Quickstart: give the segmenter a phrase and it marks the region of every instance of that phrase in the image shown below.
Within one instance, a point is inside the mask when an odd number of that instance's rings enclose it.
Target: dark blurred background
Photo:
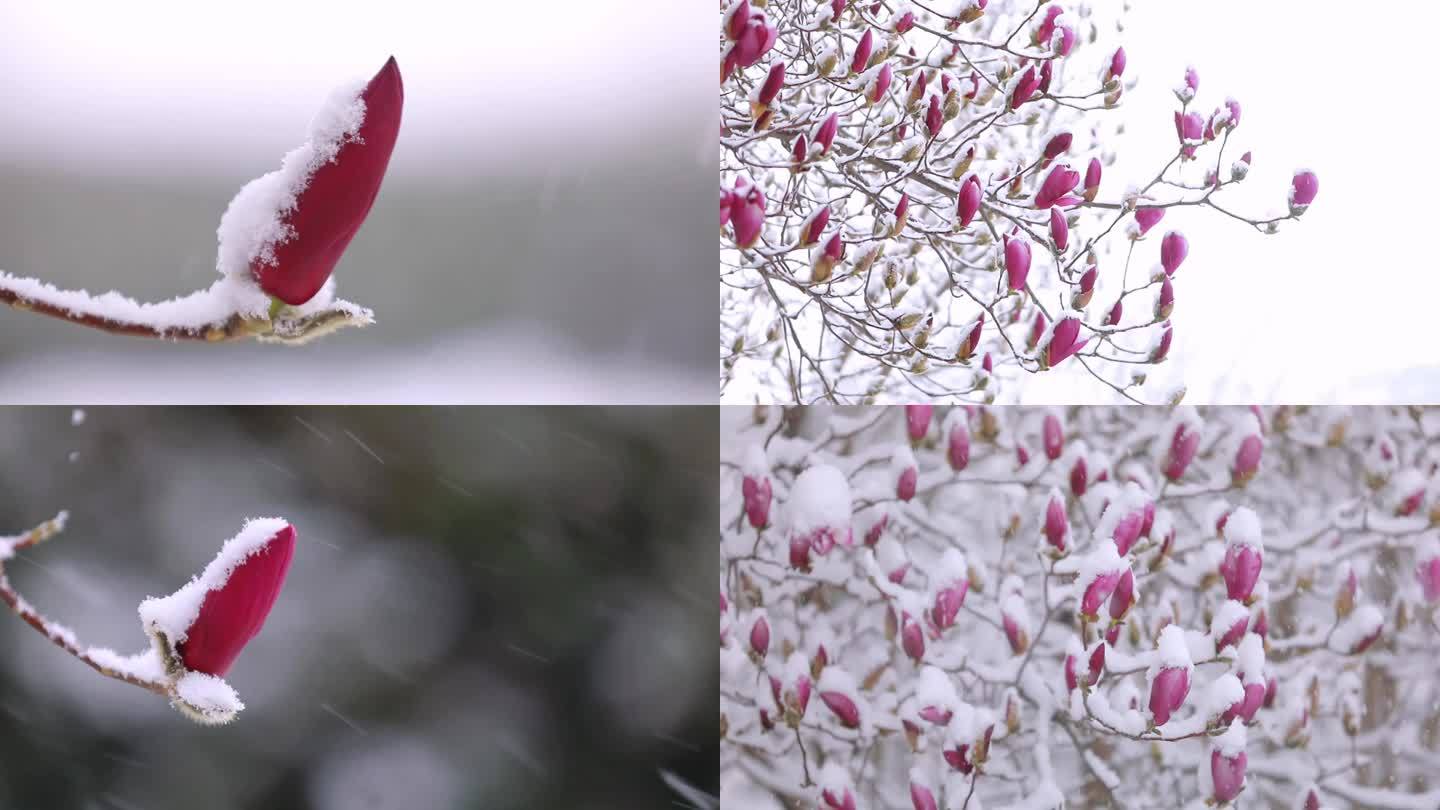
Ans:
[[[174,345],[116,337],[21,312],[0,311],[0,403],[214,403],[709,403],[715,400],[714,186],[718,165],[712,12],[662,0],[642,0],[623,6],[563,0],[540,5],[417,1],[405,5],[255,0],[243,6],[148,0],[138,3],[0,4],[0,270],[97,293],[115,289],[142,300],[161,300],[209,286],[215,280],[216,228],[228,202],[245,182],[278,168],[330,91],[352,77],[369,77],[394,53],[404,76],[406,101],[401,132],[380,197],[336,271],[337,295],[375,309],[375,327],[345,331],[295,353],[261,345]]]
[[[0,534],[17,534],[65,509],[71,516],[66,532],[9,560],[5,568],[17,590],[51,619],[75,629],[82,643],[136,653],[147,645],[135,609],[144,596],[169,594],[205,565],[248,516],[282,516],[298,527],[297,554],[276,609],[226,678],[248,706],[229,727],[196,726],[152,693],[99,676],[9,613],[0,614],[0,809],[315,808],[319,810],[427,810],[431,808],[625,808],[682,806],[660,777],[662,769],[716,794],[718,664],[714,647],[713,539],[719,483],[715,408],[0,408]]]

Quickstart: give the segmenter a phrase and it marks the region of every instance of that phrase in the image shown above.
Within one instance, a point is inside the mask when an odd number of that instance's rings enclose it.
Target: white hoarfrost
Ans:
[[[198,576],[169,596],[147,598],[139,605],[139,616],[147,633],[162,632],[172,647],[184,641],[191,626],[197,618],[206,594],[222,588],[236,567],[264,547],[267,541],[287,525],[287,521],[279,518],[250,519],[237,535],[226,541],[217,555]]]

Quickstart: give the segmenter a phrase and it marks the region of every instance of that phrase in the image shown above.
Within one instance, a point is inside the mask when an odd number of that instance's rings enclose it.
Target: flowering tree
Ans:
[[[403,81],[393,56],[373,78],[337,88],[310,124],[307,142],[286,155],[280,168],[246,184],[232,200],[219,223],[217,268],[222,278],[205,290],[159,303],[142,303],[114,291],[96,297],[83,290],[62,290],[39,280],[0,272],[0,303],[112,333],[173,340],[220,341],[251,338],[294,345],[348,326],[364,326],[374,321],[370,310],[335,298],[332,271],[367,216],[377,196],[398,135],[403,105]]]
[[[1106,175],[1115,128],[1111,115],[1132,79],[1123,48],[1100,42],[1100,17],[1081,4],[988,0],[820,2],[733,0],[722,9],[721,253],[722,387],[741,377],[773,399],[800,403],[932,398],[993,402],[999,380],[1011,380],[1072,360],[1124,398],[1135,399],[1147,366],[1165,361],[1171,343],[1176,274],[1189,252],[1184,234],[1158,226],[1173,207],[1208,208],[1267,233],[1303,213],[1319,191],[1314,173],[1295,172],[1285,214],[1256,218],[1227,208],[1224,192],[1247,177],[1252,154],[1226,148],[1241,121],[1241,106],[1230,98],[1206,114],[1198,104],[1199,75],[1191,68],[1176,88],[1175,153],[1150,176],[1116,180]]]
[[[908,407],[726,409],[723,418],[720,588],[722,799],[746,807],[899,808],[1226,807],[1436,808],[1440,800],[1440,684],[1433,675],[1440,645],[1440,409],[1077,408],[1072,410]]]
[[[215,559],[195,578],[167,597],[145,599],[137,610],[151,645],[141,653],[124,656],[109,648],[82,645],[72,630],[44,616],[15,590],[4,573],[4,563],[17,552],[35,546],[63,530],[67,517],[65,512],[22,535],[0,538],[0,599],[23,620],[62,649],[101,674],[165,696],[181,712],[202,725],[228,724],[245,706],[223,678],[247,643],[259,633],[282,587],[294,552],[296,532],[288,522],[275,518],[250,520],[238,535],[226,542]]]

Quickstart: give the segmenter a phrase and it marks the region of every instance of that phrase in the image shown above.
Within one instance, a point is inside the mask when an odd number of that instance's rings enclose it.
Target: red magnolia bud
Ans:
[[[1091,264],[1081,276],[1078,290],[1073,294],[1071,305],[1073,309],[1082,309],[1087,306],[1093,295],[1094,286],[1098,276],[1098,268]]]
[[[758,529],[762,528],[768,523],[768,515],[772,497],[772,485],[768,476],[756,476],[746,475],[742,481],[742,495],[747,519],[752,527]]]
[[[1086,675],[1086,683],[1092,686],[1097,684],[1103,672],[1106,654],[1105,651],[1107,645],[1103,643],[1098,643],[1091,652],[1088,658],[1088,667]]]
[[[1073,136],[1068,132],[1063,132],[1056,135],[1049,140],[1044,148],[1040,168],[1045,168],[1055,158],[1068,151],[1073,141]]]
[[[1246,752],[1242,750],[1232,756],[1222,756],[1222,751],[1218,748],[1211,753],[1211,768],[1214,791],[1213,800],[1220,805],[1232,800],[1239,795],[1244,785],[1247,760]]]
[[[818,147],[821,155],[828,153],[838,130],[838,113],[832,113],[821,123],[814,136],[813,141]]]
[[[938,134],[943,123],[943,116],[939,96],[931,94],[925,119],[928,133],[932,138]]]
[[[1114,326],[1119,324],[1123,316],[1123,299],[1117,299],[1108,312],[1103,324],[1105,326]]]
[[[925,642],[922,626],[908,612],[902,615],[902,624],[900,634],[903,650],[917,665],[923,659],[925,651]]]
[[[893,67],[887,62],[881,66],[872,83],[867,94],[868,101],[872,104],[879,103],[889,88],[893,78]]]
[[[982,193],[982,189],[978,180],[972,175],[965,180],[962,184],[958,199],[957,208],[961,228],[968,226],[980,208]]]
[[[1109,605],[1109,611],[1112,623],[1117,624],[1123,620],[1135,602],[1135,590],[1133,572],[1127,568],[1122,575],[1111,597]]]
[[[295,546],[295,530],[282,519],[250,520],[238,535],[225,543],[218,555],[199,576],[168,597],[146,599],[138,609],[143,625],[161,648],[170,650],[188,670],[223,678],[247,643],[258,634],[284,583]]]
[[[246,266],[266,294],[296,306],[310,300],[323,286],[369,212],[378,193],[398,134],[403,103],[403,85],[398,67],[392,56],[355,99],[334,98],[312,123],[311,140],[287,156],[282,168],[246,185],[232,201],[220,223],[220,265],[230,273]]]
[[[1089,339],[1079,339],[1080,320],[1073,317],[1065,317],[1058,321],[1053,331],[1043,359],[1045,367],[1052,368],[1082,349]]]
[[[754,101],[754,109],[763,112],[771,104],[781,88],[784,82],[786,63],[782,60],[777,60],[771,67],[764,82],[760,87]],[[759,117],[757,112],[755,117]]]
[[[1058,490],[1052,490],[1050,499],[1047,505],[1044,523],[1044,534],[1048,543],[1060,552],[1065,552],[1069,531],[1068,518],[1066,514],[1065,507]]]
[[[1040,84],[1041,78],[1036,72],[1033,66],[1029,66],[1019,77],[1012,91],[1009,107],[1013,110],[1017,108],[1031,97]]]
[[[820,207],[801,227],[801,245],[815,245],[822,235],[830,219],[830,210],[828,205]]]
[[[867,27],[854,52],[851,64],[851,73],[860,73],[868,69],[873,47],[873,30]]]
[[[1163,320],[1168,318],[1173,311],[1174,303],[1174,293],[1173,286],[1168,275],[1162,280],[1160,292],[1156,302],[1155,311],[1155,316],[1157,320]]]
[[[796,137],[792,151],[792,158],[796,164],[803,164],[808,158],[808,140],[805,134],[802,133]],[[803,172],[803,167],[798,170]]]
[[[1093,202],[1098,192],[1102,174],[1102,167],[1098,158],[1092,158],[1089,163],[1084,178],[1084,199],[1088,202]]]
[[[1071,469],[1069,476],[1069,482],[1073,494],[1078,498],[1084,495],[1088,485],[1088,475],[1086,463],[1084,457],[1078,457]]]
[[[822,701],[846,728],[857,728],[859,724],[859,710],[853,700],[842,692],[828,691],[819,694]]]
[[[1068,222],[1059,207],[1051,207],[1050,212],[1050,234],[1056,250],[1062,253],[1067,249],[1069,230]]]
[[[1188,254],[1188,243],[1183,235],[1175,231],[1170,231],[1163,238],[1161,244],[1161,261],[1167,277],[1173,275]]]
[[[1054,460],[1058,459],[1063,451],[1064,439],[1063,427],[1055,413],[1047,413],[1044,419],[1042,432],[1044,449],[1049,459]]]
[[[923,439],[926,435],[933,411],[933,405],[906,405],[905,410],[908,436],[912,441],[917,442]]]
[[[1031,252],[1029,243],[1021,237],[1006,239],[1004,254],[1009,290],[1016,291],[1024,288],[1030,267],[1031,261]]]

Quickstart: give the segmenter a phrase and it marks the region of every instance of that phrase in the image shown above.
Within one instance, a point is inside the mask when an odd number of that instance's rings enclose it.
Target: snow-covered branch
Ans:
[[[721,12],[721,352],[723,389],[765,401],[854,403],[932,399],[984,402],[1062,363],[1077,364],[1123,399],[1138,401],[1148,368],[1169,356],[1178,272],[1190,250],[1184,234],[1157,227],[1172,208],[1205,208],[1269,234],[1304,213],[1319,191],[1313,172],[1296,170],[1282,211],[1257,216],[1233,211],[1225,193],[1248,176],[1252,156],[1229,145],[1241,121],[1241,104],[1227,97],[1207,114],[1198,109],[1199,73],[1189,69],[1176,88],[1175,151],[1146,177],[1108,178],[1119,122],[1111,114],[1136,78],[1109,33],[1121,29],[1103,4],[968,0],[870,3],[730,0]],[[1154,124],[1168,138],[1169,120]]]
[[[374,321],[370,310],[334,297],[333,269],[368,214],[378,192],[397,137],[404,91],[396,62],[392,57],[370,82],[356,81],[337,89],[310,123],[307,141],[286,155],[280,168],[246,184],[232,200],[219,223],[217,268],[222,278],[207,289],[157,303],[143,303],[113,290],[98,296],[83,290],[64,290],[34,278],[21,277],[0,271],[0,301],[18,310],[32,312],[111,333],[174,340],[222,341],[248,338],[298,345],[347,326],[366,326]]]
[[[1398,408],[907,408],[726,408],[722,418],[721,631],[722,784],[739,807],[779,807],[801,795],[825,808],[1098,807],[1431,807],[1440,793],[1440,689],[1433,672],[1440,640],[1440,409]]]

